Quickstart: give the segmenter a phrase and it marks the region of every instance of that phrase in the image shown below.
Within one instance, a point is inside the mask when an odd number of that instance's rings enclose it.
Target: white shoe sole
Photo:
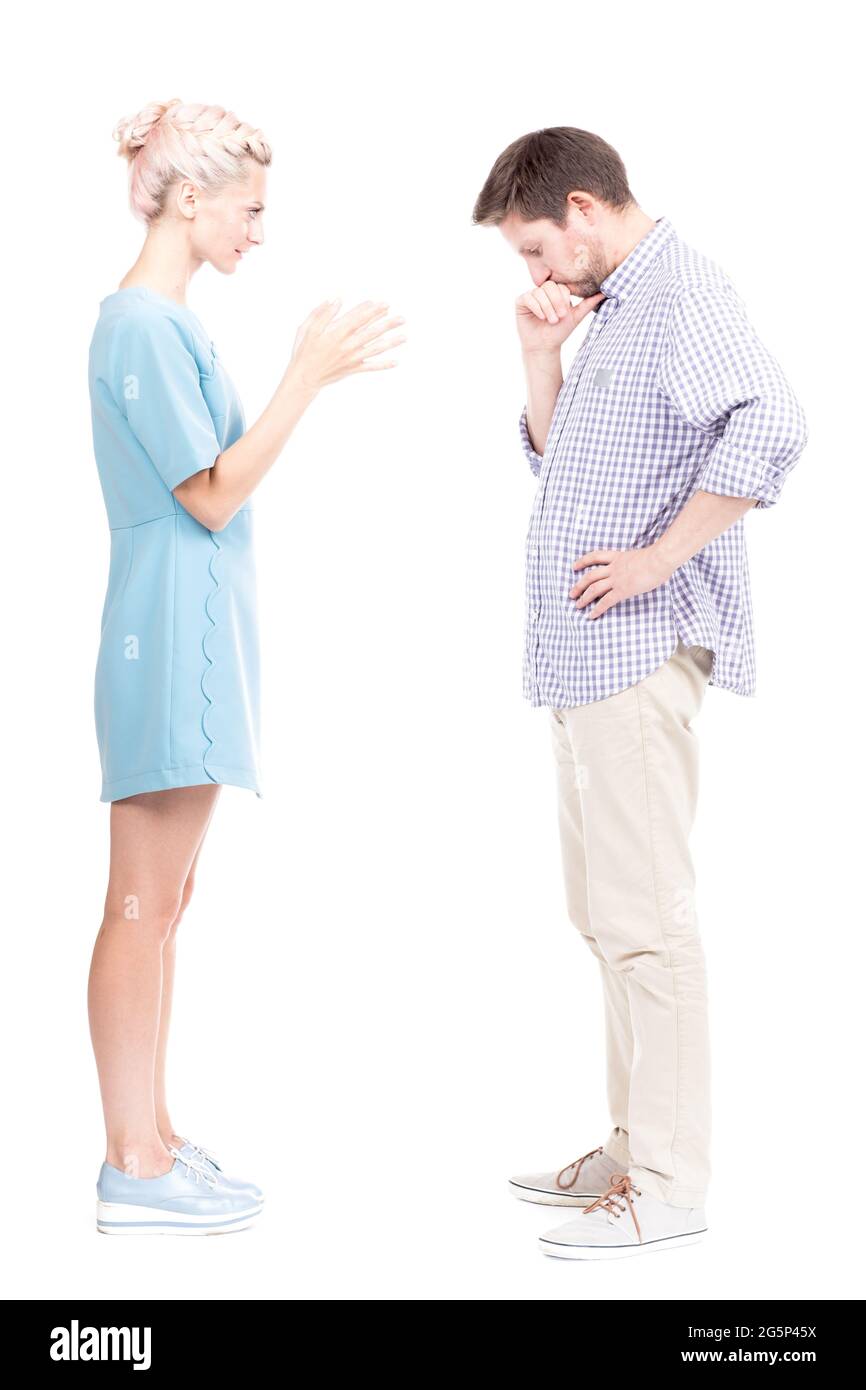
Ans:
[[[554,1257],[572,1259],[606,1259],[619,1258],[692,1244],[700,1242],[706,1234],[706,1227],[702,1230],[641,1243],[621,1246],[572,1245],[565,1242],[557,1243],[539,1236],[538,1243],[544,1254]]]
[[[589,1193],[569,1194],[564,1192],[560,1195],[540,1189],[526,1187],[510,1180],[508,1186],[511,1193],[517,1198],[535,1203],[544,1205],[570,1207],[582,1207],[588,1205],[605,1194],[601,1193],[593,1194]]]
[[[156,1214],[154,1208],[123,1203],[109,1203],[97,1200],[97,1229],[102,1234],[132,1236],[162,1234],[190,1236],[229,1233],[249,1227],[262,1210],[261,1202],[230,1217],[222,1217],[216,1220],[210,1217],[164,1213]]]

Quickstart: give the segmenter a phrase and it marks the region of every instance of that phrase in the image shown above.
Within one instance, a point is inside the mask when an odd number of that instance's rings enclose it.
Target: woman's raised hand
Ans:
[[[406,320],[400,316],[379,322],[390,306],[384,302],[365,301],[336,318],[340,303],[339,299],[318,305],[297,330],[289,369],[298,381],[308,389],[316,390],[353,373],[386,369],[398,365],[394,358],[379,362],[370,360],[405,341],[405,334],[386,340],[386,333]]]

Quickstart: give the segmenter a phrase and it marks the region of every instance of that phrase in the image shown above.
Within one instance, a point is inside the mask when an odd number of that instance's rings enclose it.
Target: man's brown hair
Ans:
[[[476,201],[472,221],[479,225],[498,225],[513,211],[525,222],[548,218],[561,227],[566,224],[566,198],[571,191],[583,190],[613,209],[622,211],[636,204],[628,184],[625,167],[618,153],[600,137],[590,132],[570,127],[552,127],[534,131],[515,140],[497,158]]]

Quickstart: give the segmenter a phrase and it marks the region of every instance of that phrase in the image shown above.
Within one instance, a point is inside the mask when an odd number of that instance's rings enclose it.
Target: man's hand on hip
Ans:
[[[581,576],[569,593],[569,597],[577,599],[577,608],[585,608],[598,599],[595,609],[588,615],[590,619],[596,619],[615,604],[627,598],[656,588],[670,577],[674,567],[667,564],[655,544],[631,550],[595,550],[580,557],[574,562],[573,569],[577,570],[589,566],[593,567],[589,572]]]

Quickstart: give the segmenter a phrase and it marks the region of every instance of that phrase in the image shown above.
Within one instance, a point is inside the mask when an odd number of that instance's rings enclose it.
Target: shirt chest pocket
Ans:
[[[645,436],[659,410],[660,398],[656,385],[656,367],[653,361],[633,362],[601,359],[587,364],[580,381],[578,391],[578,405],[583,429],[588,429],[599,444],[614,451],[633,446]]]
[[[579,387],[580,396],[585,403],[600,410],[615,410],[625,407],[639,407],[645,404],[655,390],[656,367],[652,362],[636,363],[598,359],[588,364],[581,376]]]

